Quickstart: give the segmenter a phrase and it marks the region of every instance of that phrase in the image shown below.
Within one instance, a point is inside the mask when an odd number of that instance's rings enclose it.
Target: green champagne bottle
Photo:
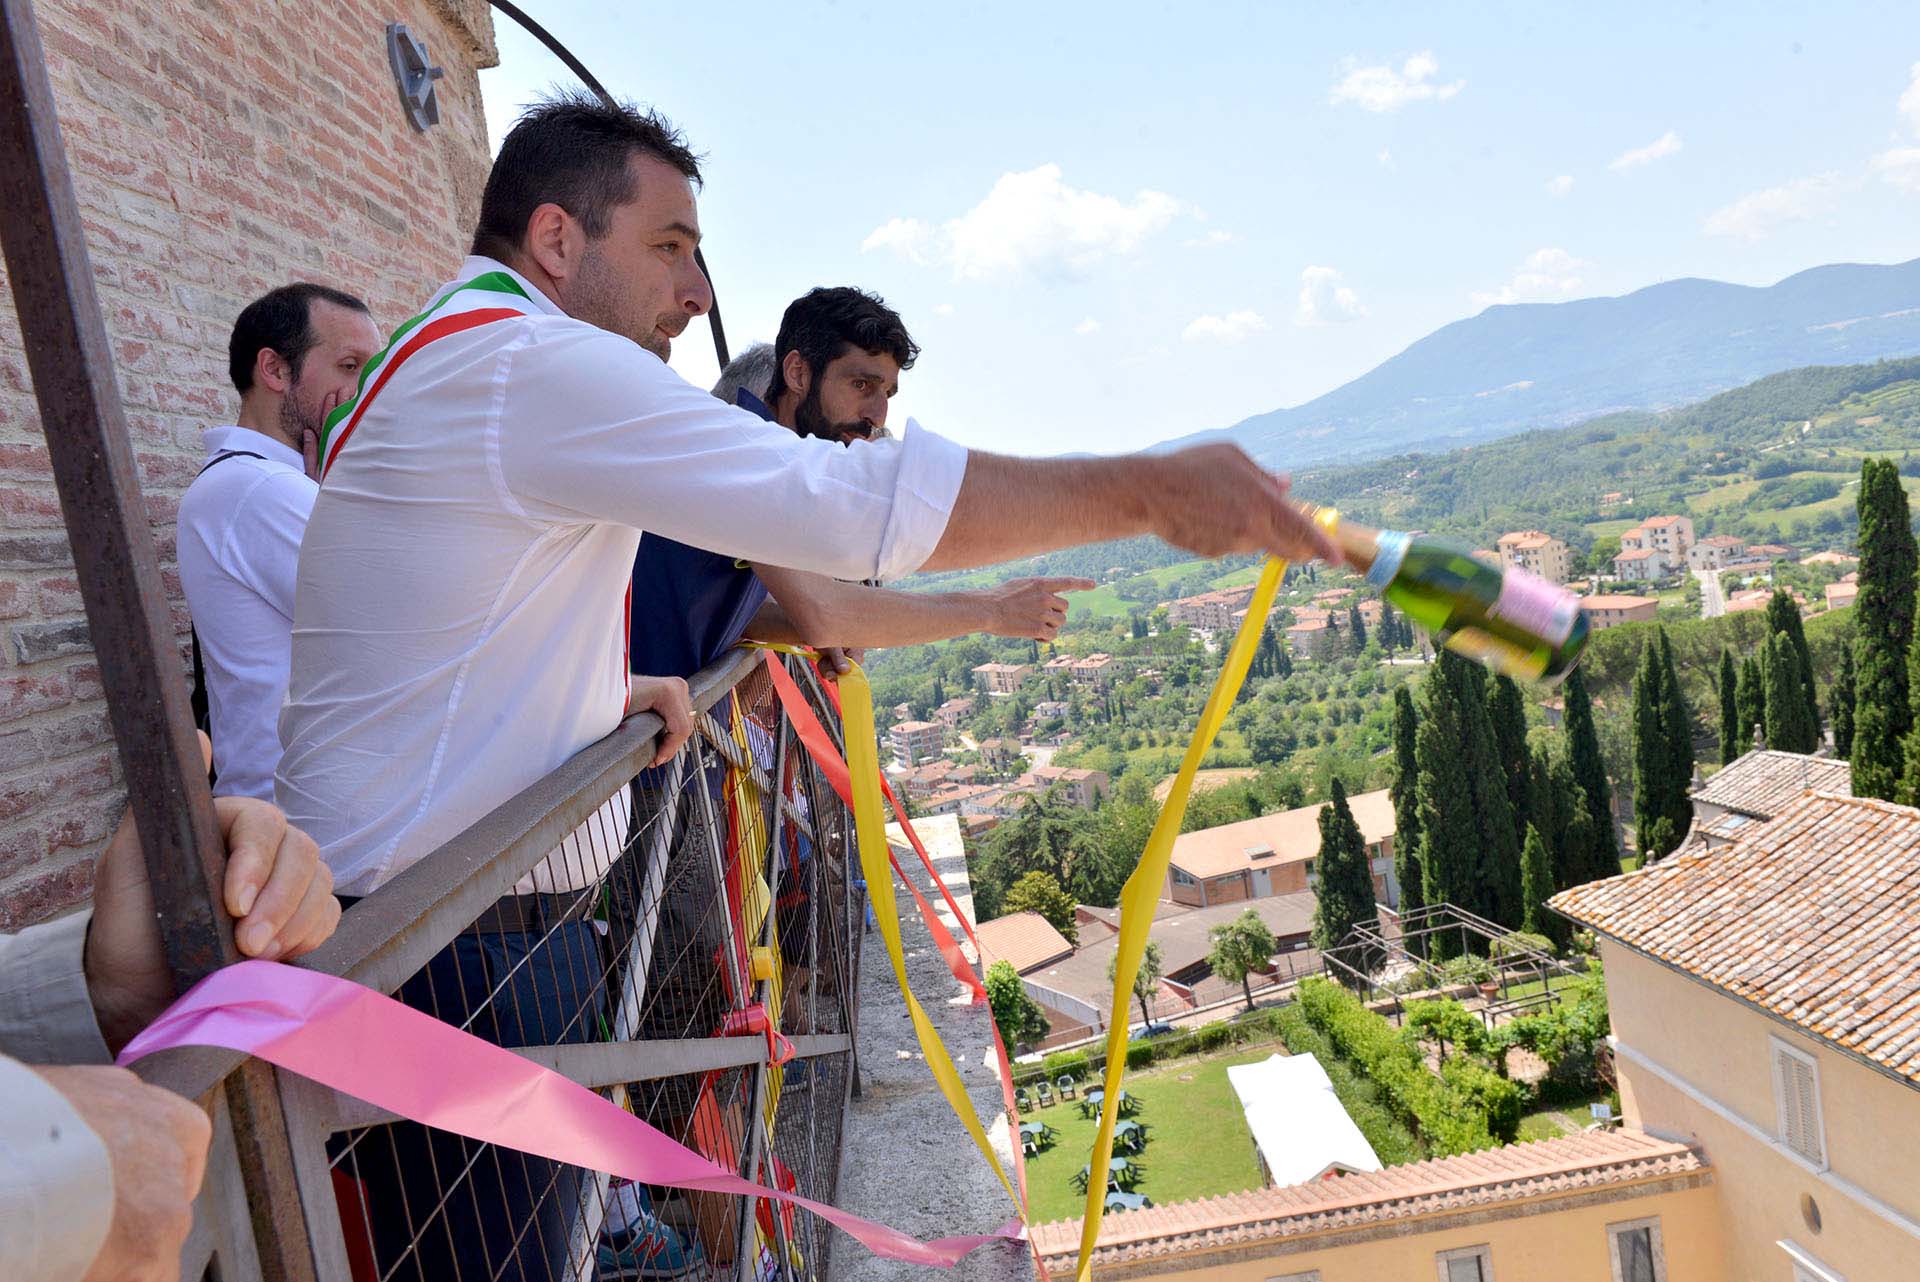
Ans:
[[[1315,515],[1352,563],[1391,604],[1449,648],[1508,676],[1553,684],[1563,678],[1576,665],[1590,634],[1589,620],[1577,594],[1524,571],[1488,564],[1460,545],[1443,540],[1366,527],[1342,520],[1335,511],[1323,510]]]

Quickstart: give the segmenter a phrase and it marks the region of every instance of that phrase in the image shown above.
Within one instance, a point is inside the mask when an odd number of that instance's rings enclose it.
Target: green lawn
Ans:
[[[1133,1191],[1145,1193],[1158,1205],[1256,1188],[1261,1182],[1253,1142],[1226,1073],[1228,1066],[1262,1061],[1283,1048],[1275,1043],[1212,1059],[1188,1061],[1125,1076],[1125,1089],[1142,1103],[1136,1118],[1148,1127],[1148,1143],[1139,1158],[1144,1174]],[[1096,1120],[1080,1118],[1076,1101],[1067,1101],[1046,1109],[1035,1108],[1026,1120],[1044,1121],[1060,1131],[1052,1147],[1026,1162],[1033,1223],[1079,1218],[1084,1212],[1085,1194],[1073,1185],[1072,1176],[1088,1162],[1096,1130]]]
[[[1579,976],[1551,975],[1546,982],[1536,979],[1509,985],[1504,991],[1503,1000],[1512,1000],[1535,995],[1545,991],[1557,992],[1576,982]]]
[[[1582,1130],[1591,1121],[1590,1104],[1606,1101],[1609,1097],[1603,1094],[1594,1096],[1591,1100],[1584,1100],[1523,1114],[1517,1138],[1520,1142],[1555,1138]]]

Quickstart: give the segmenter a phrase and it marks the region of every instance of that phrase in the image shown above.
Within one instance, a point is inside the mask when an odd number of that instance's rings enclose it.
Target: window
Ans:
[[[1437,1282],[1494,1282],[1490,1248],[1487,1244],[1439,1252],[1436,1256]]]
[[[1821,1170],[1827,1166],[1819,1098],[1818,1064],[1811,1055],[1776,1038],[1770,1038],[1778,1124],[1778,1139],[1791,1151]]]
[[[1612,1282],[1667,1282],[1659,1219],[1655,1217],[1609,1225],[1607,1229]]]
[[[1798,1243],[1784,1238],[1775,1244],[1791,1259],[1793,1270],[1793,1282],[1847,1282],[1843,1276],[1831,1270]]]
[[[1174,884],[1184,886],[1191,886],[1195,884],[1195,878],[1177,867],[1172,869],[1172,879]]]

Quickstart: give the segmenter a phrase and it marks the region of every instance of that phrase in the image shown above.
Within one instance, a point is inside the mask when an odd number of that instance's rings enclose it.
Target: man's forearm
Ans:
[[[821,576],[763,566],[755,567],[775,599],[758,613],[746,633],[751,639],[848,648],[877,648],[918,644],[992,630],[998,622],[998,602],[984,592],[918,593],[843,583]]]
[[[1155,458],[1141,456],[1088,459],[1040,459],[1014,458],[975,450],[969,456],[966,473],[941,540],[922,570],[964,568],[992,564],[1051,550],[1162,531],[1155,521]]]

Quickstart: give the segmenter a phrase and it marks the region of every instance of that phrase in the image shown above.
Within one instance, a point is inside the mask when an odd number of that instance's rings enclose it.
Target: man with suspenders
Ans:
[[[195,704],[214,743],[215,793],[273,800],[274,776],[281,755],[277,722],[288,683],[294,590],[300,544],[318,490],[313,463],[326,413],[354,396],[361,369],[383,343],[363,301],[319,284],[295,283],[272,290],[243,309],[230,338],[228,369],[241,399],[236,423],[206,430],[207,462],[181,501],[178,517],[178,554],[182,583],[195,626]]]

